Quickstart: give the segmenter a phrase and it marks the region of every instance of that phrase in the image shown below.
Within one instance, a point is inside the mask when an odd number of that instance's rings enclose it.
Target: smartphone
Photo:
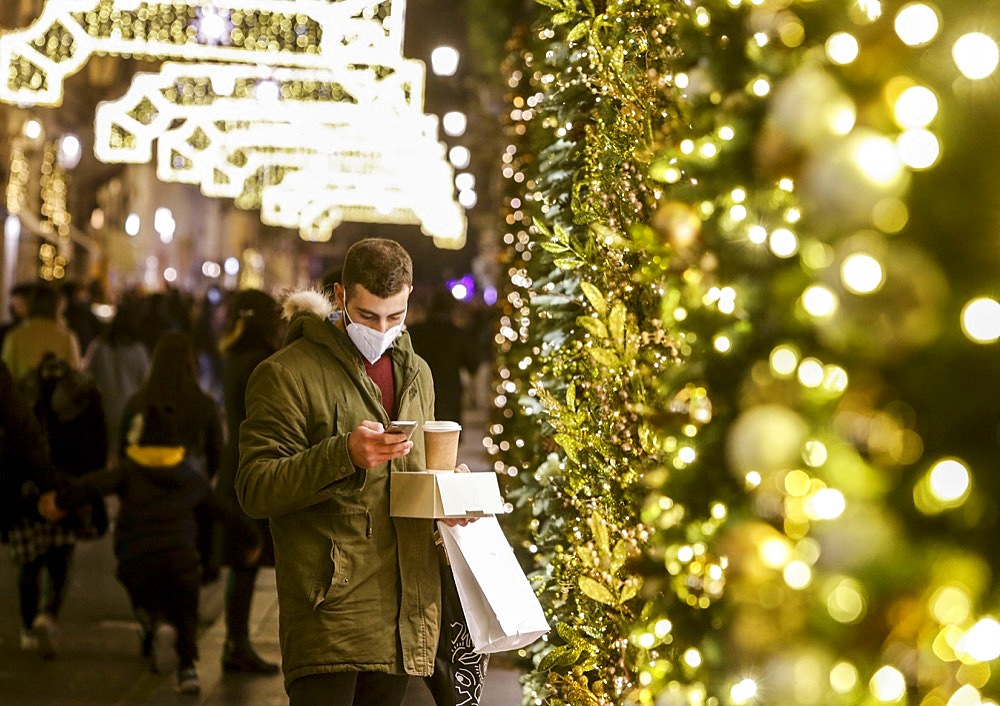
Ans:
[[[417,421],[408,421],[399,420],[393,421],[385,428],[384,434],[403,434],[408,439],[410,438],[415,430],[417,425]]]

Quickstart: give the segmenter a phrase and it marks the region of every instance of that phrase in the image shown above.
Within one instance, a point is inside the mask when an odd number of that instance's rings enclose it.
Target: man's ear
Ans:
[[[334,304],[338,309],[343,310],[346,308],[345,290],[342,284],[338,282],[339,283],[334,283]]]

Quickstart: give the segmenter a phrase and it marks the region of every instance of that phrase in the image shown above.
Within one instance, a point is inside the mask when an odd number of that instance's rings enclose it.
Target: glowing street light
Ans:
[[[438,76],[452,76],[456,73],[459,61],[459,52],[451,46],[441,46],[434,49],[431,54],[431,64],[433,73]]]

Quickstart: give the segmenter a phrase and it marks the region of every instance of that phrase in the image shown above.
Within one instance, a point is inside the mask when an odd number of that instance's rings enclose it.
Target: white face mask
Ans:
[[[403,329],[403,321],[383,332],[351,321],[345,305],[344,314],[348,323],[346,327],[347,333],[351,340],[365,359],[372,364],[378,361],[385,352],[390,348],[401,334]]]

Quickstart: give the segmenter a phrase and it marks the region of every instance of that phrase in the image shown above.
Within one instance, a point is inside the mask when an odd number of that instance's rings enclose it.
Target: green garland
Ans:
[[[909,468],[923,474],[913,414],[886,384],[899,362],[935,340],[914,329],[880,322],[881,348],[865,338],[865,327],[912,310],[905,287],[867,298],[831,278],[852,256],[874,253],[896,282],[932,275],[918,253],[878,250],[906,193],[907,179],[838,193],[821,170],[840,168],[850,137],[809,122],[813,106],[865,105],[892,76],[876,67],[860,77],[841,71],[822,55],[823,41],[845,27],[884,47],[886,18],[865,15],[861,5],[775,3],[538,0],[547,10],[536,25],[521,30],[504,67],[512,108],[508,131],[507,273],[493,441],[500,468],[515,476],[513,531],[555,630],[524,654],[533,664],[525,680],[525,704],[613,704],[896,703],[907,697],[945,704],[961,688],[988,691],[990,652],[941,648],[948,635],[989,633],[996,621],[983,615],[991,585],[984,560],[948,542],[918,541],[942,512],[972,510],[927,494],[927,475],[915,481],[919,521],[903,530],[909,488],[892,481]],[[941,617],[953,600],[970,608],[958,623]],[[888,129],[870,113],[853,137]],[[841,315],[830,318],[822,306],[839,298]],[[974,446],[960,449],[967,459],[982,452]],[[894,629],[903,615],[914,625]]]

